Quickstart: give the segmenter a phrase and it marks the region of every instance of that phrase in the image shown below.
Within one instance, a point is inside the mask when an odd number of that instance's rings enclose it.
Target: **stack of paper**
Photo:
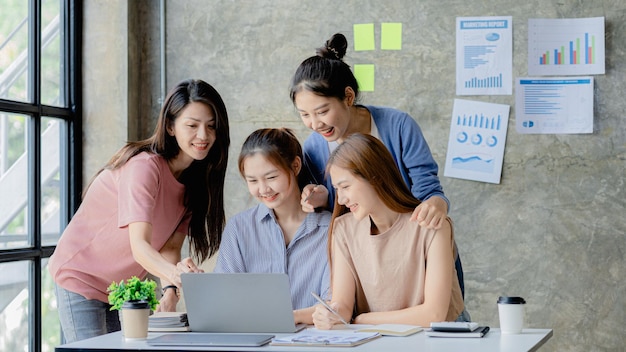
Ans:
[[[153,332],[166,332],[185,331],[189,331],[189,326],[186,312],[156,312],[149,317],[148,331]]]

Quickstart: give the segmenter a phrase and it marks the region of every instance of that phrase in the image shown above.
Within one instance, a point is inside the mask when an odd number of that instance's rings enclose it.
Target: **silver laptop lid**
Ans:
[[[287,274],[270,273],[181,273],[183,295],[191,331],[202,332],[265,333],[284,333],[295,332],[302,327],[296,327],[294,320],[290,294],[289,279]]]

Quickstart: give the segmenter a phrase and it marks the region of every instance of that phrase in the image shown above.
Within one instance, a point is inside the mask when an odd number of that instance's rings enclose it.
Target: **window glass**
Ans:
[[[47,265],[48,259],[44,259],[42,262],[42,287],[41,291],[42,295],[42,352],[53,351],[55,347],[61,344],[61,332],[58,313],[54,284],[52,277],[48,271]]]
[[[0,250],[24,247],[28,245],[28,219],[27,215],[28,193],[28,164],[27,143],[28,117],[24,115],[0,112],[0,193],[3,197],[0,197]]]
[[[42,15],[41,38],[42,53],[41,62],[41,100],[43,104],[57,106],[65,106],[66,104],[63,92],[61,88],[64,84],[63,80],[64,74],[61,45],[63,32],[63,21],[60,10],[61,6],[60,0],[42,0]]]
[[[29,306],[29,295],[28,284],[29,262],[25,261],[17,261],[19,262],[0,263],[0,351],[28,351],[29,337],[29,326],[28,322]]]
[[[47,257],[57,243],[69,217],[69,199],[74,199],[73,190],[76,184],[70,184],[68,172],[74,164],[75,155],[70,155],[69,135],[71,124],[76,121],[79,101],[70,108],[69,56],[73,56],[79,66],[73,67],[80,74],[80,62],[70,44],[70,38],[76,38],[76,34],[68,30],[76,25],[74,16],[82,13],[82,2],[73,0],[0,0],[0,351],[52,351],[62,342],[53,281],[47,270]],[[73,130],[78,149],[82,138],[78,129]],[[41,297],[40,302],[32,300]]]
[[[29,27],[28,8],[29,1],[19,0],[2,0],[0,7],[2,16],[0,22],[0,99],[14,100],[26,102],[31,100],[27,90],[28,70],[28,48],[29,42],[28,31]]]
[[[63,120],[51,118],[42,118],[41,133],[41,208],[42,246],[56,245],[62,231],[61,218],[61,213],[62,205],[66,199],[63,195],[65,181],[62,178],[61,167],[62,144],[61,131],[64,130],[65,124]]]

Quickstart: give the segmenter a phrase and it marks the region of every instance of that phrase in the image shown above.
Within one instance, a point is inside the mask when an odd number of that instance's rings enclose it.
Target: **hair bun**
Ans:
[[[340,33],[335,33],[331,38],[327,40],[323,48],[318,48],[316,52],[318,55],[328,59],[342,60],[346,53],[348,44],[345,36]]]

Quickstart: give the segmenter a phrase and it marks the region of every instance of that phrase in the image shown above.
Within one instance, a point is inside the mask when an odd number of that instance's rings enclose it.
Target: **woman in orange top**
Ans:
[[[454,240],[451,222],[447,216],[439,229],[428,228],[410,220],[412,212],[420,203],[411,193],[394,164],[391,154],[382,142],[370,135],[355,133],[346,138],[332,153],[326,167],[336,191],[335,205],[329,233],[329,243],[331,263],[331,307],[338,311],[344,320],[360,324],[396,323],[429,326],[430,322],[463,320],[469,322],[469,317],[465,311],[461,292],[454,265]],[[313,314],[314,325],[320,329],[328,329],[341,322],[338,317],[319,304]]]

